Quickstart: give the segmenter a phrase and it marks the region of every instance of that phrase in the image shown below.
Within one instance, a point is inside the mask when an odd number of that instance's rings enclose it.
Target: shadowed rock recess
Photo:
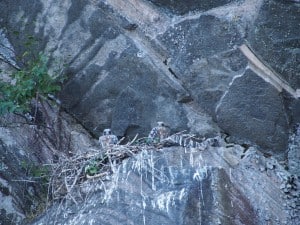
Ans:
[[[300,198],[298,189],[300,172],[299,142],[300,104],[298,98],[279,88],[257,68],[245,53],[240,50],[241,45],[247,46],[262,64],[278,77],[283,83],[297,92],[300,87],[300,1],[277,0],[109,0],[1,0],[0,8],[0,78],[6,81],[11,72],[23,65],[20,57],[28,48],[28,41],[34,39],[37,43],[30,48],[33,53],[43,52],[49,56],[50,72],[60,69],[67,78],[57,98],[62,102],[58,105],[39,106],[40,126],[29,124],[25,119],[15,115],[7,115],[0,120],[0,202],[0,225],[27,224],[198,224],[206,225],[275,224],[299,225]],[[37,178],[43,164],[50,164],[60,159],[81,153],[101,150],[95,141],[105,128],[110,128],[120,138],[125,136],[125,141],[132,140],[137,133],[141,137],[146,136],[157,121],[163,121],[170,126],[172,133],[186,131],[202,139],[215,137],[218,141],[218,147],[207,142],[205,149],[180,146],[140,152],[118,165],[105,183],[95,180],[89,183],[91,191],[84,193],[84,201],[67,201],[62,204],[55,202],[34,223],[32,219],[44,211],[48,202],[46,182]]]

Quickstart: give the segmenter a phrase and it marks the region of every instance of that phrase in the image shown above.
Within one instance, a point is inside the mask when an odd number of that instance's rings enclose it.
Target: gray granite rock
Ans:
[[[242,42],[241,34],[239,32],[235,24],[231,23],[226,20],[218,18],[217,16],[209,15],[203,15],[195,19],[186,19],[171,27],[159,38],[169,52],[170,61],[170,65],[180,79],[187,68],[197,61],[206,58],[231,50]]]
[[[259,77],[254,74],[251,70],[247,70],[242,76],[235,78],[228,92],[223,97],[220,102],[217,109],[217,116],[218,124],[227,132],[234,136],[241,138],[250,140],[268,150],[276,152],[284,152],[287,147],[288,135],[288,122],[286,113],[284,109],[283,100],[275,88],[265,82]],[[268,100],[272,98],[272,102]],[[257,132],[253,132],[254,129]]]
[[[31,48],[33,54],[39,51],[49,54],[51,70],[61,66],[67,79],[59,96],[63,109],[74,117],[93,137],[98,138],[104,128],[110,127],[116,135],[131,139],[137,134],[145,137],[158,120],[164,120],[174,132],[188,130],[200,136],[215,136],[221,129],[230,135],[229,139],[243,142],[244,146],[248,146],[243,153],[237,152],[233,144],[224,149],[212,148],[217,152],[193,153],[183,154],[184,149],[166,149],[166,152],[153,153],[157,163],[154,168],[161,174],[156,178],[154,187],[148,177],[153,173],[134,169],[129,177],[129,168],[137,164],[132,158],[122,166],[129,180],[119,173],[124,186],[117,186],[108,205],[97,202],[103,195],[103,190],[93,193],[86,207],[70,205],[70,210],[59,216],[61,224],[85,223],[80,217],[93,224],[98,220],[105,224],[141,224],[145,221],[150,224],[192,224],[196,223],[215,224],[267,224],[298,224],[297,212],[281,210],[283,205],[297,210],[297,200],[293,206],[287,199],[294,199],[298,196],[290,174],[258,153],[247,155],[249,143],[259,145],[261,150],[275,156],[289,155],[290,168],[297,172],[297,165],[290,159],[297,156],[296,151],[287,152],[288,134],[294,124],[300,121],[299,112],[299,102],[286,93],[281,93],[249,69],[247,60],[237,47],[246,42],[264,63],[275,71],[295,89],[299,88],[299,5],[296,1],[272,0],[219,1],[119,0],[93,1],[56,0],[34,1],[22,0],[11,1],[5,0],[0,2],[0,46],[2,78],[7,78],[7,73],[12,70],[11,65],[23,66],[18,57],[26,51],[28,38],[38,40]],[[2,198],[8,200],[13,192],[13,200],[17,203],[13,213],[1,209],[2,223],[7,224],[22,220],[34,205],[30,197],[33,192],[26,189],[26,196],[20,197],[22,187],[15,188],[10,176],[23,177],[25,173],[13,163],[25,160],[41,163],[52,161],[54,155],[46,150],[48,145],[53,145],[53,151],[74,152],[91,147],[90,137],[76,126],[68,129],[70,145],[61,145],[50,134],[42,133],[47,141],[32,146],[40,151],[36,159],[18,154],[23,146],[31,146],[19,136],[11,137],[8,132],[18,132],[23,137],[33,138],[28,127],[12,129],[0,133],[0,138],[3,142],[0,169]],[[161,181],[160,175],[170,182]],[[19,144],[10,146],[16,140]],[[148,153],[140,157],[148,157]],[[192,163],[194,155],[197,159]]]
[[[295,127],[294,131],[290,136],[288,152],[288,168],[290,172],[299,178],[300,178],[300,152],[298,151],[298,147],[300,143],[300,133],[299,124],[296,126]]]
[[[160,77],[155,68],[150,65],[147,56],[139,57],[139,52],[132,42],[121,34],[117,38],[112,41],[111,47],[107,53],[110,57],[106,61],[103,66],[91,65],[81,71],[79,75],[69,81],[66,85],[61,95],[63,102],[69,111],[75,115],[78,119],[82,120],[85,127],[95,134],[100,134],[105,127],[112,127],[115,133],[119,136],[129,135],[134,137],[137,132],[145,136],[148,132],[152,125],[156,124],[156,121],[161,120],[174,125],[175,130],[186,129],[187,120],[182,106],[174,101],[177,97],[178,93],[165,81]],[[91,79],[84,79],[87,75]],[[128,134],[127,130],[131,130]],[[134,127],[140,129],[133,129]]]
[[[151,2],[155,5],[169,12],[182,15],[183,14],[195,11],[205,11],[218,7],[223,6],[229,3],[235,1],[229,0],[223,0],[219,1],[209,0],[205,1],[193,0],[176,0],[178,1],[172,0],[147,0]]]
[[[48,118],[42,126],[49,126],[46,130],[38,126],[27,122],[23,118],[15,116],[5,116],[0,119],[0,220],[0,225],[8,225],[25,224],[41,213],[46,207],[48,196],[49,167],[45,165],[58,160],[61,155],[68,155],[86,151],[86,149],[96,148],[95,141],[90,138],[86,131],[76,124],[68,115],[62,114],[58,115],[57,109],[52,109],[48,108],[47,115],[42,115]]]
[[[283,26],[276,14],[291,17],[291,21],[297,21],[298,6],[289,2],[273,1],[264,4],[260,0],[240,2],[233,1],[215,2],[211,1],[206,3],[189,2],[186,6],[192,10],[195,5],[201,10],[214,9],[205,13],[201,12],[181,17],[171,16],[159,10],[141,2],[136,13],[125,7],[117,8],[122,2],[115,0],[96,3],[70,1],[61,6],[54,0],[41,3],[37,3],[31,8],[25,7],[26,1],[19,4],[6,1],[2,3],[11,12],[19,12],[20,17],[12,16],[18,13],[8,13],[1,8],[5,16],[1,21],[1,25],[7,30],[7,34],[17,53],[24,51],[22,43],[26,42],[26,35],[32,35],[39,39],[39,48],[50,53],[53,66],[55,59],[68,66],[64,71],[69,78],[60,95],[63,107],[91,132],[95,137],[99,136],[104,128],[113,126],[118,136],[130,135],[131,139],[135,132],[145,137],[156,120],[165,120],[172,125],[173,130],[198,130],[189,121],[200,121],[204,118],[200,113],[207,113],[211,117],[206,122],[216,119],[216,108],[222,104],[222,97],[229,88],[238,98],[239,86],[230,86],[234,77],[243,74],[248,62],[236,47],[244,42],[246,38],[254,49],[261,57],[272,60],[274,66],[279,64],[273,53],[268,57],[268,46],[272,47],[272,52],[276,51],[280,52],[284,45],[277,49],[278,41],[285,38],[281,29],[285,29],[288,34],[286,41],[295,39],[297,29],[292,30],[293,22]],[[275,122],[266,120],[251,127],[256,129],[261,138],[248,137],[248,130],[241,136],[269,149],[286,149],[287,135],[280,136],[282,131],[287,132],[288,126],[280,121],[274,132],[267,132],[264,125]],[[181,2],[156,1],[152,3],[181,8]],[[297,58],[297,45],[292,44],[283,52],[293,51],[291,62]],[[285,103],[271,100],[270,111],[280,109]],[[221,127],[231,134],[237,134],[236,129],[219,121]],[[289,70],[297,74],[297,65],[287,63]],[[234,116],[226,115],[226,123],[235,124]],[[153,17],[140,17],[139,10],[153,14]],[[194,114],[192,118],[184,114],[196,108],[199,115]],[[275,32],[265,32],[264,20]],[[126,30],[126,24],[137,24],[134,30]],[[14,30],[23,30],[22,34],[14,35]],[[274,34],[273,41],[269,41],[268,33]],[[246,121],[248,117],[241,118],[247,114],[240,114],[241,120]],[[125,94],[130,89],[134,90],[134,94]],[[269,144],[277,140],[280,145]],[[296,114],[291,115],[287,112],[288,119]],[[210,129],[216,131],[214,124]],[[253,18],[257,18],[252,26]],[[267,46],[259,46],[263,42]],[[190,101],[195,107],[190,107]],[[257,108],[253,105],[248,106],[252,108]],[[31,25],[27,21],[34,21]],[[252,104],[251,100],[246,104]],[[290,8],[291,14],[287,13]]]
[[[269,159],[265,158],[253,148],[249,149],[243,159],[239,158],[234,166],[228,164],[222,155],[227,151],[225,147],[215,147],[208,145],[206,150],[198,151],[193,149],[178,147],[164,148],[159,151],[154,149],[140,152],[133,158],[126,160],[117,168],[115,173],[110,177],[110,181],[104,183],[94,180],[81,185],[83,193],[87,194],[85,200],[76,204],[69,200],[59,207],[56,203],[49,209],[48,213],[39,218],[32,224],[36,225],[47,224],[124,224],[205,224],[209,225],[222,224],[264,224],[272,218],[273,224],[284,224],[284,220],[290,225],[299,222],[299,218],[289,219],[289,212],[293,210],[282,211],[282,205],[293,206],[293,202],[285,198],[284,193],[280,188],[281,179],[288,174],[278,163],[272,171],[260,171],[259,167],[269,162]],[[236,145],[233,149],[239,151],[241,146]],[[232,150],[230,154],[235,155]]]
[[[300,68],[299,61],[300,53],[299,51],[300,47],[299,32],[300,8],[299,4],[296,4],[291,1],[277,0],[278,1],[273,0],[269,1],[265,1],[262,6],[253,27],[249,33],[249,38],[247,38],[250,44],[257,54],[277,72],[295,89],[299,88],[300,84],[300,79],[299,74]]]

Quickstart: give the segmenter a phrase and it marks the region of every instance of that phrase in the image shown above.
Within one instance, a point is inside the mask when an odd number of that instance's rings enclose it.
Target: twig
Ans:
[[[125,138],[126,137],[122,137],[117,143],[116,145],[120,145],[120,144]]]
[[[10,181],[19,182],[26,182],[31,183],[35,183],[38,181],[26,180],[12,180]]]
[[[101,173],[91,176],[87,174],[86,177],[89,179],[93,179],[108,175],[110,173],[106,172],[102,172],[104,173]]]
[[[106,190],[105,184],[102,179],[107,175],[109,175],[111,172],[116,173],[116,168],[119,163],[125,158],[134,156],[137,152],[148,150],[152,150],[154,146],[138,146],[132,144],[136,141],[138,134],[132,141],[126,145],[115,145],[105,149],[105,152],[97,151],[95,150],[91,152],[78,154],[68,158],[68,157],[61,156],[58,163],[53,163],[47,164],[51,169],[52,172],[49,184],[50,188],[52,192],[52,200],[58,200],[69,199],[78,205],[77,197],[78,193],[81,197],[81,185],[89,180],[94,179],[98,179],[103,185],[105,192]],[[97,173],[93,175],[85,174],[84,168],[90,165],[97,166]],[[75,190],[80,190],[76,194]],[[79,186],[79,189],[75,188]]]
[[[138,136],[138,134],[136,134],[132,141],[126,144],[130,146],[131,145],[135,142]]]

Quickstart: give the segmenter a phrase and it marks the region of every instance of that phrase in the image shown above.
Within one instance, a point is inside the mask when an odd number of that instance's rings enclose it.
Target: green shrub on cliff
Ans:
[[[25,64],[23,68],[16,71],[10,75],[12,80],[10,83],[6,82],[0,81],[0,115],[7,113],[21,113],[25,112],[30,111],[30,105],[34,99],[38,102],[46,98],[48,94],[53,94],[60,90],[59,79],[56,77],[49,76],[47,64],[48,60],[46,56],[40,53],[36,59],[29,62]]]

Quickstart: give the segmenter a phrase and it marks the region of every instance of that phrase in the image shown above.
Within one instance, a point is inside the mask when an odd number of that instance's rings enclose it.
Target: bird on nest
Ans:
[[[148,137],[149,140],[154,143],[158,143],[170,136],[170,130],[168,126],[166,126],[164,122],[159,121],[158,123],[157,121],[157,126],[153,128],[152,129],[149,134]]]
[[[112,134],[112,133],[111,129],[107,128],[108,129],[104,129],[103,134],[103,135],[99,137],[99,143],[103,149],[104,148],[110,147],[117,144],[118,143],[118,139],[116,135]]]

